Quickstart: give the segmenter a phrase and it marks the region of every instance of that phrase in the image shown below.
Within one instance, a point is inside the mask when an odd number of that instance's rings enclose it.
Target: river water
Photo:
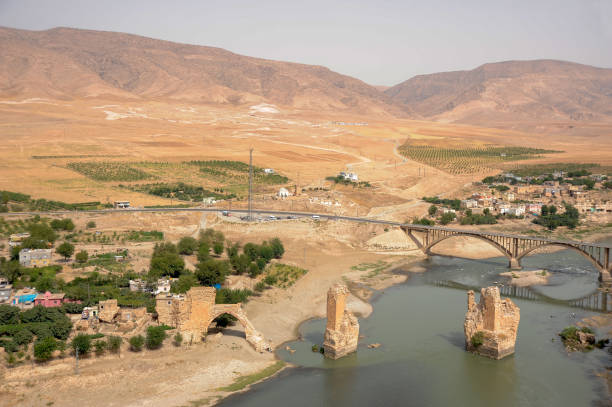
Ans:
[[[467,306],[466,290],[471,287],[477,288],[504,281],[498,274],[507,270],[507,259],[499,258],[476,261],[455,258],[433,257],[419,264],[427,270],[422,273],[409,273],[409,281],[376,294],[373,304],[374,310],[371,316],[360,320],[360,334],[364,335],[356,353],[336,361],[329,360],[310,350],[313,344],[322,345],[325,319],[308,320],[300,328],[302,339],[288,344],[297,351],[292,354],[283,347],[277,352],[279,357],[297,366],[253,387],[250,391],[230,397],[223,402],[224,406],[430,406],[586,406],[601,402],[606,396],[603,382],[594,376],[596,372],[604,370],[610,358],[605,350],[567,354],[556,333],[580,319],[598,313],[592,309],[610,308],[596,292],[598,273],[588,261],[572,251],[566,250],[561,252],[534,255],[523,260],[524,269],[547,269],[551,274],[549,284],[531,289],[505,290],[514,296],[513,301],[520,307],[521,317],[515,354],[497,362],[464,351],[463,322]],[[366,344],[381,343],[378,349],[369,349]]]

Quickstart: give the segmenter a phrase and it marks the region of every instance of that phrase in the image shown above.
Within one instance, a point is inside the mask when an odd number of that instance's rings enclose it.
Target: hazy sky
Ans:
[[[327,66],[331,69],[363,80],[371,84],[392,85],[419,74],[474,68],[482,63],[515,59],[561,59],[603,67],[612,67],[612,0],[429,0],[415,1],[383,0],[371,1],[299,0],[222,0],[218,1],[196,0],[0,0],[0,26],[39,30],[60,26],[125,32],[180,42],[220,47],[244,55]]]

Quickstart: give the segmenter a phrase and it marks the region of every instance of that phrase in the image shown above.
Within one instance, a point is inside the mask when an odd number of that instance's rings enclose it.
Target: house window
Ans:
[[[169,304],[167,305],[171,305],[172,302],[170,301],[166,302]]]

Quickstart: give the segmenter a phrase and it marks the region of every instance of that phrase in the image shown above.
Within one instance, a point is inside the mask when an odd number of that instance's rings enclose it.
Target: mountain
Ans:
[[[169,99],[174,100],[235,105],[264,102],[304,109],[324,109],[365,113],[389,113],[402,116],[406,108],[398,108],[384,93],[361,81],[332,71],[325,67],[268,60],[243,56],[218,48],[175,43],[128,34],[64,28],[57,28],[44,31],[31,31],[0,27],[0,98],[35,97],[62,99],[89,98]]]
[[[387,89],[385,93],[397,103],[429,119],[444,121],[492,125],[505,122],[570,121],[612,121],[612,70],[553,60],[536,60],[532,61],[512,61],[486,64],[472,70],[420,75]]]

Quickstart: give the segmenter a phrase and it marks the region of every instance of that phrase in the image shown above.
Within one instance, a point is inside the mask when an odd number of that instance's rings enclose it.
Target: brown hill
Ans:
[[[0,98],[33,97],[68,99],[88,97],[154,99],[169,99],[196,102],[238,104],[264,102],[306,109],[344,110],[361,113],[388,113],[403,115],[403,110],[394,106],[388,97],[374,87],[356,79],[336,73],[324,67],[267,60],[242,56],[217,48],[182,44],[119,33],[62,28],[40,31],[29,31],[0,27]]]
[[[549,60],[531,61],[514,61],[486,64],[472,70],[416,76],[385,91],[394,101],[407,107],[424,117],[438,120],[493,125],[508,122],[567,121],[612,121],[612,69],[604,69],[568,62]]]

